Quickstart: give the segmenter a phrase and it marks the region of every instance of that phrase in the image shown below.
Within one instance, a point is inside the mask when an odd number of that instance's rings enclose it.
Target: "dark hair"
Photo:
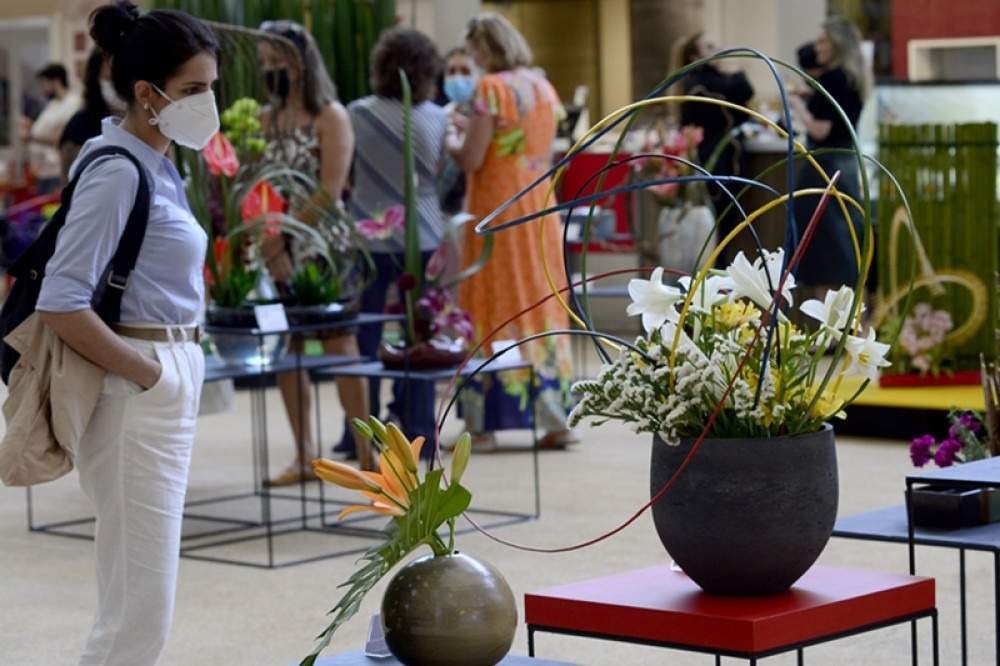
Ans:
[[[112,81],[116,91],[127,102],[134,101],[134,83],[141,80],[148,81],[163,90],[168,79],[191,58],[201,53],[209,53],[218,59],[219,45],[212,32],[204,23],[184,12],[172,10],[155,10],[142,14],[134,4],[127,0],[117,0],[112,3],[98,8],[90,16],[90,35],[101,49],[112,58]]]
[[[270,45],[298,62],[302,78],[303,107],[314,117],[321,113],[323,107],[337,100],[336,88],[329,76],[320,51],[313,37],[302,25],[290,20],[274,20],[262,22],[260,30],[285,39],[282,40],[267,40]],[[288,42],[295,46],[295,53],[291,52]]]
[[[804,70],[815,69],[820,67],[817,58],[814,43],[810,41],[804,44],[797,49],[797,59],[799,67]]]
[[[699,42],[705,33],[699,32],[689,37],[683,44],[680,54],[680,61],[679,65],[682,67],[686,66],[702,58],[699,48]]]
[[[112,113],[102,93],[100,82],[100,77],[102,69],[107,57],[99,48],[95,47],[88,58],[85,71],[83,100],[85,109],[94,117],[103,118]]]
[[[66,69],[63,65],[56,63],[52,63],[47,65],[37,73],[37,78],[42,79],[59,81],[63,87],[68,87],[68,74]]]
[[[429,37],[417,30],[406,28],[395,28],[383,33],[375,46],[371,58],[371,86],[376,95],[394,99],[401,99],[403,93],[399,72],[400,68],[406,73],[411,89],[414,103],[422,102],[434,97],[439,73],[441,69],[441,59],[434,43]]]

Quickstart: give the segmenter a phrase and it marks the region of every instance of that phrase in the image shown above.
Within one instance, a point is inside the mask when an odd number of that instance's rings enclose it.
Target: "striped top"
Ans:
[[[352,102],[348,107],[356,138],[356,150],[354,158],[354,181],[349,204],[352,214],[358,219],[381,219],[387,209],[403,203],[403,109],[401,101],[377,96],[369,96]],[[422,251],[433,251],[441,244],[445,219],[440,207],[436,186],[439,169],[444,153],[444,142],[448,121],[446,112],[431,101],[414,105],[412,112],[416,191],[420,246]],[[403,231],[397,231],[390,239],[369,241],[369,251],[381,253],[403,252]]]

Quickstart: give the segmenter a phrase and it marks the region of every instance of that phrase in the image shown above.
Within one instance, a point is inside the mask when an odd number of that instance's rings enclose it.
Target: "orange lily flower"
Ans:
[[[406,437],[396,424],[390,422],[387,426],[388,440],[386,443],[390,451],[394,452],[403,463],[407,472],[415,477],[417,470],[417,458],[414,456],[411,443]]]
[[[313,460],[313,469],[317,476],[324,480],[348,489],[353,490],[372,492],[377,492],[381,491],[381,486],[358,470],[346,464],[325,459]]]

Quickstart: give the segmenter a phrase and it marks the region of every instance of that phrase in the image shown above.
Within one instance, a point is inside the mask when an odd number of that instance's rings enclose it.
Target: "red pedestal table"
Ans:
[[[752,665],[764,657],[797,650],[799,664],[803,664],[805,647],[923,618],[932,620],[934,665],[938,665],[938,634],[934,579],[856,569],[815,566],[787,593],[768,597],[727,597],[706,594],[685,575],[664,565],[529,593],[525,598],[525,615],[529,638],[529,655],[535,656],[534,633],[544,632],[643,644],[716,655],[717,665],[723,656],[746,658]]]

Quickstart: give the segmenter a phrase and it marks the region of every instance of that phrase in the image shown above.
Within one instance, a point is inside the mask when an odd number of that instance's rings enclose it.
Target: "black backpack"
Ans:
[[[46,267],[55,250],[58,233],[63,228],[75,188],[82,174],[94,160],[111,155],[126,157],[137,167],[140,176],[136,199],[117,249],[96,289],[92,303],[95,311],[105,323],[118,323],[123,293],[128,286],[129,276],[136,264],[146,230],[150,203],[148,176],[138,159],[124,148],[117,146],[105,146],[91,151],[81,158],[74,177],[61,192],[61,206],[36,239],[12,265],[8,273],[16,279],[0,311],[0,341],[4,339],[35,311]],[[0,345],[0,379],[7,385],[10,374],[20,355],[3,341]]]

